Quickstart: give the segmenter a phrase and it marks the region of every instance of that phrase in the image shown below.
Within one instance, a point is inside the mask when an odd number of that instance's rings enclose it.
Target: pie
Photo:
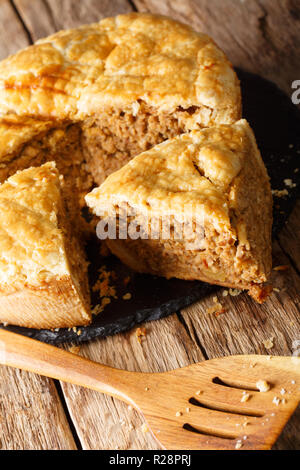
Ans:
[[[233,123],[241,117],[241,99],[239,81],[230,63],[224,54],[207,35],[195,32],[190,27],[167,18],[149,14],[131,13],[111,18],[107,18],[97,23],[70,30],[62,31],[46,38],[10,57],[0,63],[0,157],[4,164],[2,180],[17,170],[55,159],[59,170],[65,177],[72,165],[76,166],[71,179],[77,181],[76,192],[87,192],[86,186],[93,181],[100,185],[110,173],[119,169],[134,156],[167,139],[188,131],[218,123]]]
[[[239,289],[246,289],[260,302],[264,296],[264,284],[271,270],[271,246],[272,200],[269,179],[251,128],[244,119],[233,124],[214,126],[200,130],[195,130],[164,142],[137,156],[126,165],[108,177],[104,183],[86,196],[86,202],[102,220],[102,234],[112,252],[134,270],[170,278],[174,277],[189,280],[199,280]]]
[[[2,306],[7,303],[0,316],[0,321],[40,328],[60,327],[86,323],[91,319],[87,302],[86,262],[81,248],[76,251],[80,260],[75,263],[67,245],[82,246],[89,235],[92,225],[85,222],[81,215],[85,196],[94,187],[102,184],[109,175],[121,168],[138,155],[169,139],[213,126],[232,125],[241,118],[241,96],[239,82],[232,66],[225,55],[207,35],[193,31],[190,27],[168,18],[149,14],[132,13],[102,20],[98,23],[56,33],[9,57],[0,63],[0,180],[2,192],[12,183],[3,183],[11,177],[21,179],[21,171],[31,167],[49,169],[45,164],[55,161],[57,170],[52,168],[52,174],[58,171],[61,176],[59,214],[62,206],[65,214],[54,231],[58,236],[57,244],[66,247],[57,268],[65,265],[64,284],[55,281],[56,271],[47,267],[47,257],[45,271],[51,274],[51,296],[47,299],[45,293],[50,283],[42,281],[38,290],[40,274],[38,266],[34,282],[35,290],[26,280],[25,272],[9,277],[5,262],[17,266],[17,258],[11,258],[13,248],[7,240],[2,256],[5,261],[0,270],[3,286]],[[25,258],[27,238],[29,254],[31,229],[28,225],[29,237],[24,233],[22,249]],[[254,282],[263,280],[263,268],[259,265],[257,277]],[[8,219],[11,223],[8,200],[4,198]],[[50,298],[52,307],[42,312],[42,308]],[[20,314],[21,299],[29,309]],[[35,196],[39,201],[38,192],[43,184],[37,184]],[[262,233],[269,233],[268,219]],[[190,277],[194,277],[197,268],[193,267]],[[11,190],[11,203],[17,204]],[[31,302],[37,302],[35,312]],[[179,270],[176,276],[185,277]],[[58,283],[62,290],[58,297]],[[55,313],[61,303],[60,314]],[[31,265],[29,259],[24,268]],[[71,298],[67,302],[67,290]],[[244,279],[239,284],[248,284]]]
[[[70,223],[65,211],[61,190],[62,182],[54,162],[49,162],[40,167],[27,169],[16,173],[0,186],[0,322],[35,328],[54,328],[88,324],[91,319],[87,272],[87,263],[80,243],[72,234]]]

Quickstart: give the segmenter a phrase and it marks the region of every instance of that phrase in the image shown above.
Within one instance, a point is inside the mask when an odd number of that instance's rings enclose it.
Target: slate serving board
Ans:
[[[91,286],[95,283],[98,277],[99,270],[104,263],[108,272],[112,270],[117,274],[113,283],[116,287],[118,298],[105,307],[104,311],[95,317],[90,326],[80,328],[81,332],[80,337],[74,330],[62,329],[57,331],[29,329],[12,326],[5,327],[7,329],[49,343],[57,344],[63,342],[81,342],[93,339],[98,336],[102,337],[125,331],[142,322],[158,319],[175,312],[202,298],[218,288],[198,281],[168,280],[154,276],[137,274],[131,271],[116,258],[112,256],[100,258],[98,242],[96,238],[89,243],[87,249],[88,257],[91,262],[89,275]],[[284,224],[295,204],[300,186],[300,156],[300,112],[296,106],[292,104],[291,98],[287,96],[272,83],[255,75],[237,69],[241,83],[243,99],[243,116],[247,119],[254,130],[261,153],[271,178],[272,189],[286,189],[284,179],[291,179],[296,186],[288,189],[289,195],[284,198],[274,197],[274,214],[273,235],[275,236]],[[92,306],[97,305],[100,301],[98,292],[92,292]],[[121,299],[126,292],[131,292],[131,300],[126,300]],[[124,286],[124,279],[130,276],[130,283]]]

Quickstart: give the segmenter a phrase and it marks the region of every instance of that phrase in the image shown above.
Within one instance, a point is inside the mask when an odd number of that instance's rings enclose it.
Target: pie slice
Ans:
[[[88,324],[91,319],[87,273],[87,265],[80,242],[72,235],[72,231],[65,213],[64,204],[61,194],[61,179],[53,161],[36,168],[34,167],[16,173],[0,186],[0,322],[32,328],[54,328]]]
[[[249,290],[251,295],[261,302],[269,290],[263,287],[268,278],[271,268],[271,246],[272,200],[269,179],[251,128],[244,119],[230,125],[221,125],[191,132],[167,141],[137,156],[125,166],[108,177],[104,183],[86,196],[87,203],[101,219],[97,228],[99,237],[105,239],[111,251],[134,270],[170,278],[174,277],[189,280],[198,280],[230,287]]]

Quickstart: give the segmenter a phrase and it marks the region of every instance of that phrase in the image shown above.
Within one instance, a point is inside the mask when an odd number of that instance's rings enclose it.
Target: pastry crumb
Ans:
[[[272,195],[277,197],[282,198],[288,196],[288,194],[289,194],[287,189],[282,189],[284,190],[272,190]]]
[[[217,316],[223,313],[225,313],[226,310],[225,309],[220,302],[215,302],[212,306],[207,309],[206,312],[208,314],[215,314]]]
[[[287,178],[289,179],[284,179],[284,183],[287,187],[292,188],[296,187],[297,186],[296,183],[293,182],[292,179]]]
[[[132,296],[131,293],[128,293],[124,294],[122,298],[124,299],[122,300],[130,300]]]
[[[149,430],[147,423],[143,423],[143,426],[142,424],[141,429],[144,434],[148,432]]]
[[[274,337],[270,337],[270,338],[263,341],[263,344],[267,350],[272,349],[274,346]]]
[[[242,404],[243,402],[247,402],[249,399],[251,395],[247,393],[243,393],[241,400]]]
[[[272,402],[277,406],[279,406],[280,402],[280,399],[279,398],[275,396],[276,397],[274,397]]]
[[[235,449],[240,449],[243,445],[242,440],[239,440],[236,442]]]
[[[265,380],[258,380],[256,383],[256,385],[257,389],[261,392],[266,392],[270,390],[270,384]]]
[[[69,353],[70,351],[73,355],[74,354],[78,355],[80,352],[80,346],[74,346],[76,345],[72,346],[69,349]]]
[[[145,339],[147,332],[146,333],[146,328],[144,327],[139,327],[137,328],[135,333],[139,343],[141,344],[142,343],[142,339]]]
[[[229,289],[229,295],[233,297],[240,295],[240,293],[243,291],[239,289]]]

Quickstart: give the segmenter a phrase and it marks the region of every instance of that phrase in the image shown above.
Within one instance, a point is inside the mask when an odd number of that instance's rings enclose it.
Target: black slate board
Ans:
[[[168,280],[154,276],[137,274],[132,272],[112,255],[104,259],[99,257],[99,247],[96,238],[89,243],[88,250],[88,257],[92,262],[89,273],[91,285],[95,283],[100,268],[104,263],[108,271],[112,270],[117,274],[113,284],[117,287],[118,298],[106,306],[103,312],[96,316],[90,326],[81,328],[80,337],[73,330],[61,329],[57,331],[29,329],[11,326],[6,327],[6,329],[49,343],[57,344],[63,342],[83,342],[99,336],[107,336],[127,330],[139,323],[158,319],[175,312],[202,298],[218,288],[198,281]],[[272,83],[257,76],[237,69],[241,83],[243,99],[243,116],[247,119],[254,130],[259,147],[271,178],[272,189],[286,189],[284,179],[290,179],[297,185],[293,188],[287,188],[289,192],[288,198],[274,198],[274,216],[273,235],[275,236],[284,224],[295,204],[300,184],[300,174],[297,170],[300,166],[300,111],[291,103],[291,98],[287,96]],[[92,292],[92,306],[98,305],[99,301],[97,292]],[[128,292],[132,293],[132,299],[123,301],[122,296]],[[131,280],[127,286],[124,285],[124,279],[130,275]]]

